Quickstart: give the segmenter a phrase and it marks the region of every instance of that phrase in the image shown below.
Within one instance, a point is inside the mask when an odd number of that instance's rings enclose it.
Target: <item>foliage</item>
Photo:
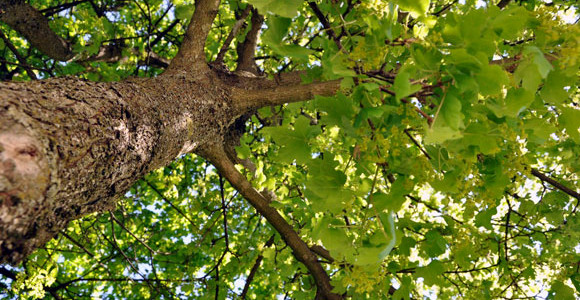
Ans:
[[[272,204],[311,246],[323,246],[330,253],[321,258],[337,292],[356,299],[464,298],[487,299],[533,297],[571,300],[580,295],[580,219],[578,215],[580,160],[580,97],[578,92],[580,37],[575,5],[562,1],[517,1],[499,8],[494,1],[369,1],[317,1],[314,5],[300,1],[223,0],[206,45],[207,59],[214,60],[238,15],[251,3],[266,19],[256,57],[265,75],[290,70],[307,70],[304,81],[342,79],[341,90],[334,97],[317,97],[312,101],[259,109],[250,119],[237,151],[240,158],[252,160],[257,170],[247,175],[255,188],[272,192],[276,199]],[[316,284],[273,228],[203,158],[187,155],[141,179],[110,214],[93,215],[71,222],[67,230],[17,267],[0,266],[8,297],[121,298],[238,298],[314,298]],[[53,31],[71,41],[79,58],[94,55],[102,44],[122,43],[124,58],[115,62],[80,60],[61,62],[49,60],[4,24],[0,28],[26,59],[21,61],[1,42],[0,77],[27,81],[24,64],[34,69],[39,78],[73,75],[93,80],[116,81],[132,76],[156,76],[164,70],[148,63],[152,52],[168,59],[176,54],[194,4],[184,0],[111,1],[83,1],[69,8],[55,0],[35,0],[30,3],[49,16]],[[234,69],[238,53],[232,47],[225,54],[227,68]],[[244,27],[233,42],[242,42],[250,27]],[[561,20],[565,15],[575,18],[572,22]]]

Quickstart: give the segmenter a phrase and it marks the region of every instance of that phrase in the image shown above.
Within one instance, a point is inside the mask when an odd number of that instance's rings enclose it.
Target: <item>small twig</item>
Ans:
[[[258,270],[264,257],[261,253],[257,258],[248,276],[247,277],[243,290],[240,296],[240,299],[245,299],[251,283],[252,282],[254,277]],[[264,246],[264,248],[268,248],[272,245],[274,241],[275,235],[272,235],[269,240],[268,240]]]
[[[555,180],[549,177],[535,168],[532,168],[531,173],[536,177],[540,179],[541,181],[550,183],[550,184],[556,188],[572,197],[576,198],[578,200],[575,206],[572,211],[573,214],[576,210],[580,202],[580,194],[571,189],[567,187]]]
[[[140,243],[144,246],[151,252],[157,254],[163,254],[167,255],[171,253],[159,253],[158,251],[154,250],[143,241],[139,238],[133,233],[129,230],[116,218],[112,212],[110,212],[110,215],[113,221],[114,221],[124,230],[128,233]]]
[[[460,0],[454,0],[446,5],[438,11],[431,14],[434,16],[438,17],[444,13],[448,10]]]
[[[27,63],[25,58],[22,57],[16,48],[4,33],[0,30],[0,37],[4,42],[5,44],[15,56],[25,70],[28,75],[31,79],[36,80],[38,79],[36,75],[33,71],[29,64]]]

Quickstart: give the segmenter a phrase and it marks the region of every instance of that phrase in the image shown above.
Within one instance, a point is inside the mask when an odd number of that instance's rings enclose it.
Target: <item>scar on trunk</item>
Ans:
[[[13,125],[7,128],[0,127],[0,206],[11,206],[18,205],[21,199],[35,199],[40,200],[42,194],[48,183],[48,170],[46,161],[40,147],[40,142],[36,139],[23,127],[19,125]]]

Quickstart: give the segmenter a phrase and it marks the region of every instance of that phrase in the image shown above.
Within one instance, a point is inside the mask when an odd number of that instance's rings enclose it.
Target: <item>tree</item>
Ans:
[[[195,4],[182,0],[106,1],[0,0],[0,78],[8,81],[0,84],[0,262],[1,283],[10,297],[84,298],[92,295],[110,298],[367,298],[415,299],[430,295],[441,297],[492,298],[546,297],[572,300],[580,290],[579,228],[580,120],[578,85],[580,38],[576,4],[558,0],[549,3],[530,1],[363,1],[197,0]]]

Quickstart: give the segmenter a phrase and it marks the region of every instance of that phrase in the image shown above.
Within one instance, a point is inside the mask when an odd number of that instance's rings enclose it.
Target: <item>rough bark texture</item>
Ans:
[[[99,83],[73,78],[63,78],[23,83],[0,83],[0,229],[0,262],[16,263],[50,239],[70,221],[88,213],[113,209],[116,197],[126,192],[132,184],[146,173],[169,163],[177,156],[194,151],[201,145],[221,144],[228,128],[239,116],[258,107],[310,99],[317,94],[326,95],[333,94],[339,85],[335,82],[300,85],[297,74],[292,74],[278,80],[246,78],[209,71],[194,77],[183,72],[169,72],[157,78],[147,79],[135,79],[114,83]],[[293,90],[294,98],[283,91]]]
[[[191,80],[184,76],[174,75],[150,79],[134,79],[119,83],[98,83],[69,78],[24,83],[0,83],[0,229],[0,257],[3,262],[15,263],[51,238],[71,220],[92,212],[113,209],[116,197],[125,193],[134,181],[153,169],[163,166],[179,155],[192,151],[200,144],[221,138],[223,130],[234,117],[227,90],[211,80],[202,82]]]

